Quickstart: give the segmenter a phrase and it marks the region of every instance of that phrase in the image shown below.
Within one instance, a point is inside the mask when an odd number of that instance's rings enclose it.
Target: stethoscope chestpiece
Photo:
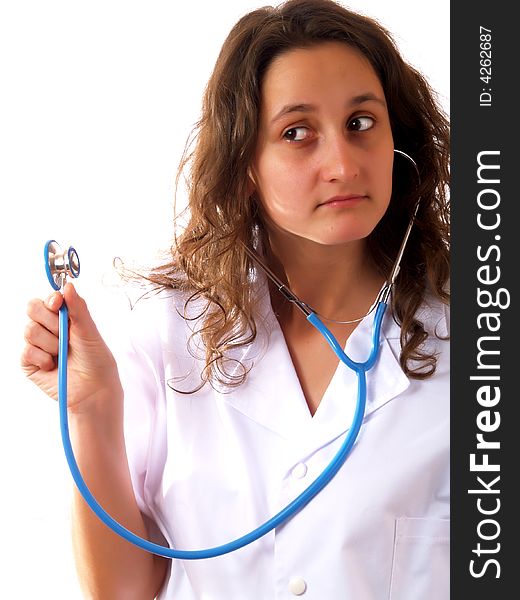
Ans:
[[[64,287],[67,277],[78,278],[80,271],[80,263],[78,253],[73,247],[69,247],[66,251],[63,251],[58,243],[54,240],[50,240],[46,242],[44,249],[44,255],[45,267],[48,280],[53,289],[59,291]]]

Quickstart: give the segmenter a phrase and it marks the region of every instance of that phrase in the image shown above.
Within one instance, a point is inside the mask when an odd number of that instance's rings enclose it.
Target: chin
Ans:
[[[279,225],[269,228],[273,233],[282,234],[282,238],[288,236],[301,241],[305,240],[320,246],[332,247],[337,246],[343,246],[361,241],[369,236],[375,228],[375,224],[369,223],[351,223],[340,223],[336,226],[324,226],[306,230],[292,227],[284,227]]]
[[[374,228],[354,228],[351,227],[346,230],[337,230],[328,232],[317,237],[315,241],[323,245],[330,246],[343,245],[358,242],[367,238],[372,232]]]

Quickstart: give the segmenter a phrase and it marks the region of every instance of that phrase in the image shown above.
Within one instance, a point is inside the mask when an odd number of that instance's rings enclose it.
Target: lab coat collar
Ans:
[[[314,416],[310,413],[281,329],[271,306],[267,282],[263,276],[259,275],[259,286],[260,298],[258,335],[254,342],[237,350],[232,357],[251,368],[246,382],[232,392],[215,389],[221,400],[255,422],[271,430],[299,447],[298,454],[311,453],[347,431],[351,426],[357,398],[357,375],[342,363],[339,364]],[[381,346],[380,355],[375,365],[367,374],[367,397],[365,420],[376,410],[402,393],[409,385],[409,380],[403,372],[389,342],[393,338],[399,338],[400,329],[388,313],[384,319],[381,335]],[[366,360],[371,347],[372,329],[375,311],[360,322],[347,341],[345,351],[354,360]],[[328,346],[324,340],[324,351],[331,351]]]

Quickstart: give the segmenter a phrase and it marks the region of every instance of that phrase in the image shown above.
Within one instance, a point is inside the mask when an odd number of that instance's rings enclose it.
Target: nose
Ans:
[[[322,179],[327,182],[340,181],[350,181],[358,177],[360,170],[359,156],[356,150],[346,137],[344,131],[330,135],[322,141],[321,173]]]

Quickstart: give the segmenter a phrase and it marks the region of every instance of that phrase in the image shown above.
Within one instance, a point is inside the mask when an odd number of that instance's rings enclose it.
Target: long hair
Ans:
[[[247,368],[239,362],[239,369],[228,355],[232,349],[252,342],[256,338],[255,301],[251,274],[256,269],[243,246],[252,247],[265,235],[256,201],[251,194],[247,172],[255,152],[263,77],[272,60],[291,49],[306,48],[328,41],[340,41],[357,50],[368,59],[380,80],[385,94],[395,147],[414,157],[420,174],[420,186],[414,170],[400,157],[395,158],[392,196],[388,210],[367,240],[370,254],[381,275],[388,276],[418,197],[421,201],[392,297],[393,316],[401,326],[401,367],[412,378],[426,378],[436,370],[436,356],[424,349],[422,344],[428,335],[416,314],[428,293],[449,302],[449,205],[447,193],[449,174],[449,136],[447,119],[437,104],[434,92],[421,74],[402,59],[390,34],[376,21],[348,10],[331,0],[290,0],[276,7],[264,7],[247,14],[238,21],[225,40],[204,94],[201,115],[194,131],[194,143],[187,145],[179,169],[177,182],[184,173],[188,192],[188,222],[171,247],[171,260],[148,275],[156,285],[188,291],[187,305],[202,306],[194,335],[201,337],[206,353],[205,367],[201,375],[201,384],[217,382],[232,387],[240,385],[247,377]]]

